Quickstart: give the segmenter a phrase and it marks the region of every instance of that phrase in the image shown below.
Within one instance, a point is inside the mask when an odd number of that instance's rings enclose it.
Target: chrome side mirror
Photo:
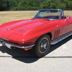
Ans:
[[[67,16],[67,19],[69,19],[69,16]]]

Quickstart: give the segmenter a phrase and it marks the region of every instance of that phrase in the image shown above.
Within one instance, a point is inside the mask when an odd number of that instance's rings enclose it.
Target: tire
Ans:
[[[41,57],[45,56],[48,52],[50,48],[50,39],[49,35],[46,34],[46,35],[41,36],[36,42],[35,44],[34,51],[37,57]]]

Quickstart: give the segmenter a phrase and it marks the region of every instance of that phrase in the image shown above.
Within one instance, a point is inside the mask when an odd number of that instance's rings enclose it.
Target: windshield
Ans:
[[[34,18],[39,18],[52,19],[59,19],[59,18],[61,11],[62,10],[40,10]]]

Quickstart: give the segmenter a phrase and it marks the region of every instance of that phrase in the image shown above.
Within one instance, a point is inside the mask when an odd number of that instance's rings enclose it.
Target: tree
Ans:
[[[0,10],[29,10],[42,9],[46,9],[53,8],[51,9],[56,8],[68,9],[72,9],[72,0],[0,0]]]
[[[56,8],[56,4],[55,3],[51,3],[50,8],[54,8],[55,9]]]
[[[59,6],[59,8],[64,9],[66,9],[66,4],[65,3],[61,3]]]
[[[68,4],[68,9],[72,9],[72,1],[69,1]]]
[[[51,1],[49,0],[48,0],[43,4],[43,8],[48,8],[46,9],[50,8],[50,5]]]

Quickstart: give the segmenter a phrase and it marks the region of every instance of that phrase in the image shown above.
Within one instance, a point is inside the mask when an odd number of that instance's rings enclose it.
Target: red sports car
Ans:
[[[56,44],[57,43],[71,35],[72,35],[72,16],[65,16],[63,10],[61,9],[40,9],[38,13],[36,14],[34,18],[30,19],[22,20],[14,21],[2,24],[1,26],[0,24],[0,41],[3,45],[8,47],[10,48],[12,47],[24,49],[26,51],[32,49],[33,49],[34,53],[39,57],[41,57],[47,54],[50,48],[50,45]]]

